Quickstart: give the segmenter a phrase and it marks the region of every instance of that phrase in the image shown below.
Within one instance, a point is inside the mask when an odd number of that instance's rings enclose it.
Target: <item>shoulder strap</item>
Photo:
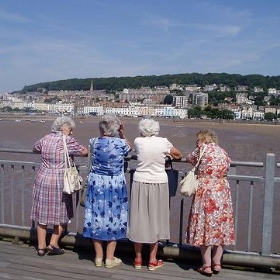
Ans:
[[[63,142],[64,150],[65,166],[66,168],[71,166],[71,163],[67,147],[66,141],[66,137],[67,136],[63,135]]]
[[[195,167],[196,168],[197,168],[201,159],[201,158],[205,151],[207,147],[206,143],[201,151],[200,149],[200,154],[196,164]]]

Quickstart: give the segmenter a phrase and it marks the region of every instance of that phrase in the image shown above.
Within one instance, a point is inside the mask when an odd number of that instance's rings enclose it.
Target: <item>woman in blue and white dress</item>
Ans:
[[[83,232],[83,236],[92,239],[96,255],[95,258],[95,265],[100,268],[103,264],[103,249],[102,245],[103,241],[107,241],[106,258],[105,267],[110,268],[120,265],[122,261],[114,256],[117,240],[121,239],[126,237],[128,206],[128,200],[126,182],[124,171],[124,158],[131,149],[129,143],[124,135],[124,129],[122,124],[116,116],[112,115],[104,115],[99,123],[100,137],[90,139],[90,147],[92,159],[90,172],[88,178],[88,183],[85,206],[85,216]],[[118,133],[119,137],[115,137]]]

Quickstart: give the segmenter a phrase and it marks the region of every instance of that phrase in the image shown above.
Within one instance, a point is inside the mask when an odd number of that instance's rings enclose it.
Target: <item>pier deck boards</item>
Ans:
[[[34,247],[28,244],[16,245],[9,241],[0,241],[0,279],[29,279],[27,280],[50,279],[54,280],[63,279],[82,279],[86,280],[109,279],[120,279],[125,280],[138,279],[151,280],[155,279],[166,280],[197,279],[205,279],[207,278],[195,271],[196,266],[193,264],[188,264],[181,262],[171,261],[165,260],[163,267],[154,271],[148,271],[147,267],[143,266],[141,270],[135,270],[132,265],[133,259],[130,257],[120,256],[125,263],[120,268],[108,269],[95,267],[92,261],[92,255],[87,252],[67,250],[64,255],[56,256],[50,256],[38,257]],[[244,280],[269,279],[280,279],[280,273],[275,273],[259,272],[248,269],[244,270],[223,267],[222,272],[218,275],[213,275],[211,279],[223,279],[236,280],[240,279]]]

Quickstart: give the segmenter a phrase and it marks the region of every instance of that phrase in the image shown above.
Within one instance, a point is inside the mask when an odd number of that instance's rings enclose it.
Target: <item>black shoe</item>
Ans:
[[[58,248],[60,247],[55,247],[51,245],[49,245],[48,250],[48,255],[61,255],[65,253],[64,249]]]
[[[45,256],[49,251],[48,252],[48,248],[40,249],[38,247],[37,251],[37,255],[41,257]]]

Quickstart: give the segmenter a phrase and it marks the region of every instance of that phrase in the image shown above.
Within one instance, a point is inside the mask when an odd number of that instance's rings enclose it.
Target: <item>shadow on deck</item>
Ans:
[[[50,279],[54,280],[61,279],[97,279],[120,279],[124,280],[133,279],[159,279],[163,280],[197,279],[205,279],[205,276],[200,275],[196,270],[198,262],[186,263],[181,260],[168,259],[164,259],[164,266],[154,271],[149,271],[144,263],[141,270],[135,270],[132,265],[133,259],[132,254],[124,253],[120,255],[120,251],[116,250],[116,255],[122,258],[123,262],[122,266],[114,269],[98,268],[94,266],[93,261],[94,253],[90,250],[73,250],[73,248],[66,248],[65,255],[55,256],[47,256],[41,257],[37,256],[35,248],[32,244],[28,244],[23,242],[14,242],[2,240],[0,243],[0,279]],[[280,272],[266,271],[266,272],[249,269],[239,268],[235,267],[223,266],[221,274],[212,276],[221,279],[279,279]]]

